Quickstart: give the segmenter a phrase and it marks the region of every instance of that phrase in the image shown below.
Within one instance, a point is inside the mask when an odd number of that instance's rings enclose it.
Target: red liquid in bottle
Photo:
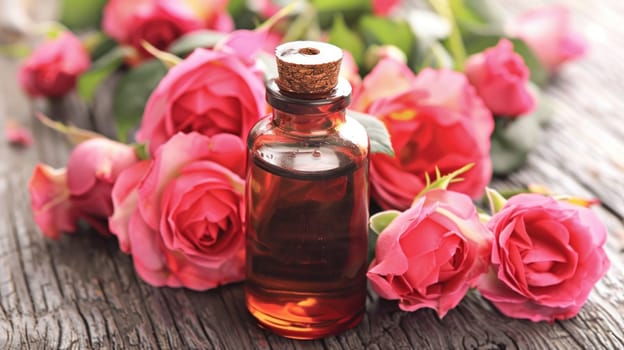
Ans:
[[[257,158],[252,164],[251,175],[258,186],[250,191],[252,202],[258,204],[250,212],[252,226],[248,228],[247,245],[248,262],[247,269],[247,302],[252,314],[267,326],[292,337],[303,338],[312,338],[338,332],[357,323],[362,315],[366,296],[367,206],[368,199],[366,191],[362,191],[366,168],[361,166],[355,170],[353,164],[308,176],[304,174],[280,174]]]
[[[283,336],[302,339],[318,338],[337,333],[355,326],[361,319],[365,310],[366,289],[368,202],[368,139],[361,125],[345,116],[344,108],[328,113],[338,103],[346,105],[344,99],[348,94],[330,99],[312,114],[288,113],[289,105],[277,105],[283,110],[275,109],[273,118],[261,121],[250,134],[248,171],[246,197],[247,211],[247,234],[246,299],[248,309],[260,324]],[[279,96],[268,88],[270,102]]]

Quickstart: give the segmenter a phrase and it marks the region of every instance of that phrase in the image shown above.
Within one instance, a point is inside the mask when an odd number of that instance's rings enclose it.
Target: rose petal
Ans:
[[[5,130],[4,134],[7,141],[12,144],[25,147],[31,145],[33,141],[32,135],[29,129],[26,128],[14,121],[6,121],[5,124]]]

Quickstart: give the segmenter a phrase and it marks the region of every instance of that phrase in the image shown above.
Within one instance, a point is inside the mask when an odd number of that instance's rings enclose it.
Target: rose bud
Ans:
[[[20,67],[18,78],[20,84],[26,93],[34,97],[59,97],[64,95],[75,87],[78,76],[89,68],[90,62],[89,56],[79,39],[74,36],[71,32],[63,32],[56,38],[45,42],[35,49],[35,50]]]
[[[547,70],[553,73],[564,63],[579,58],[585,53],[587,45],[582,36],[572,31],[571,24],[570,13],[568,9],[559,5],[546,7],[529,11],[521,15],[511,22],[509,29],[510,34],[523,40],[530,47]]]
[[[102,137],[98,137],[83,142],[77,145],[71,153],[67,166],[67,184],[71,201],[81,217],[102,234],[108,234],[106,220],[113,212],[113,206],[111,196],[113,185],[121,172],[138,161],[138,158],[133,147]]]
[[[209,137],[194,132],[189,134],[178,133],[159,148],[152,160],[138,163],[122,172],[113,190],[114,213],[109,221],[110,230],[118,237],[122,251],[132,254],[136,271],[142,279],[155,286],[184,287],[196,290],[204,290],[244,279],[244,229],[243,174],[245,167],[245,148],[241,138],[228,134],[221,134]]]
[[[509,317],[529,319],[535,322],[561,320],[570,318],[576,315],[586,301],[594,285],[608,270],[610,263],[604,249],[607,232],[605,226],[590,209],[559,201],[540,194],[519,194],[508,200],[489,222],[488,226],[494,235],[490,272],[479,279],[477,287],[483,296],[490,301],[504,314]]]
[[[528,87],[529,71],[522,57],[513,51],[513,44],[508,40],[502,39],[497,46],[487,49],[481,53],[471,56],[467,62],[465,69],[466,76],[486,105],[494,115],[514,117],[531,112],[535,106],[535,100]]]
[[[490,233],[480,221],[476,210],[470,198],[464,194],[440,189],[435,189],[426,192],[415,202],[414,206],[397,216],[382,232],[377,240],[375,257],[371,264],[367,275],[375,291],[382,297],[388,299],[399,300],[399,307],[405,311],[414,311],[425,307],[434,309],[441,318],[451,309],[457,306],[478,277],[488,269],[487,260],[489,256],[492,238]]]
[[[43,164],[38,164],[35,168],[28,184],[32,210],[35,222],[45,236],[49,238],[56,239],[60,238],[63,233],[70,233],[76,231],[76,222],[79,215],[69,199],[69,192],[66,179],[67,175],[65,169],[55,169]]]

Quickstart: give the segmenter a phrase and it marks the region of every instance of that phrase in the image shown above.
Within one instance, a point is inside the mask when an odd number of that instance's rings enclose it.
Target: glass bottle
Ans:
[[[280,70],[280,76],[266,83],[267,101],[273,108],[273,114],[255,125],[248,138],[248,166],[246,186],[246,301],[248,309],[261,325],[282,336],[300,339],[321,338],[353,327],[360,321],[365,310],[367,254],[369,140],[365,130],[358,122],[350,118],[346,110],[351,94],[350,84],[338,76],[338,68],[326,73],[338,84],[329,81],[329,91],[319,92],[313,85],[318,85],[319,74],[289,75],[289,71]],[[339,50],[338,67],[342,56],[342,50],[328,44],[313,42],[294,42],[282,45],[276,49],[280,65],[280,54],[290,48],[291,54],[312,56],[319,55],[319,63],[312,57],[303,57],[304,61],[323,73],[324,51]],[[284,89],[284,79],[292,79],[295,87],[303,92]],[[292,47],[300,48],[293,53]]]

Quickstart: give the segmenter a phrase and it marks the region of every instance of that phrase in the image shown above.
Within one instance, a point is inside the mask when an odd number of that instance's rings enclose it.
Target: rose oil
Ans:
[[[267,83],[267,99],[273,108],[273,116],[259,122],[250,133],[246,196],[247,226],[246,300],[248,309],[261,325],[283,336],[301,339],[313,339],[331,335],[355,326],[363,317],[366,295],[366,283],[368,204],[368,138],[362,126],[347,116],[345,109],[350,99],[350,85],[342,79],[324,94],[301,90],[294,94],[275,80]],[[311,42],[294,42],[307,48],[305,56],[323,52],[330,45]],[[304,61],[309,58],[314,68],[314,57],[304,57]],[[283,79],[283,71],[278,79]]]

